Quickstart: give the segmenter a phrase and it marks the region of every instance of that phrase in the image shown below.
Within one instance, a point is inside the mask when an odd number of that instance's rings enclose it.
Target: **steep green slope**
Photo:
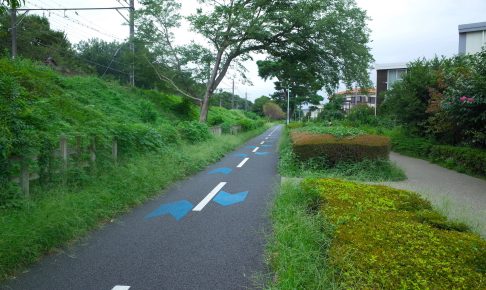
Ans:
[[[151,90],[124,87],[116,83],[110,83],[95,77],[85,76],[70,77],[61,75],[42,65],[35,64],[27,60],[11,60],[2,58],[0,64],[0,208],[6,204],[2,200],[17,190],[9,180],[11,176],[19,174],[19,167],[8,160],[12,155],[30,158],[31,167],[44,175],[48,174],[52,164],[59,161],[52,153],[59,148],[60,136],[65,135],[71,148],[81,145],[84,156],[73,156],[84,160],[89,161],[88,148],[93,140],[96,144],[98,161],[109,160],[111,153],[110,147],[114,138],[117,142],[120,158],[143,152],[159,150],[175,144],[200,142],[211,138],[206,125],[197,123],[198,107],[185,99]],[[248,118],[243,112],[227,110],[223,108],[212,108],[210,114],[214,121],[209,124],[220,124],[226,127],[233,125],[241,125],[245,129],[252,129],[261,126],[263,121],[256,118]],[[45,179],[52,179],[52,176],[41,176]]]

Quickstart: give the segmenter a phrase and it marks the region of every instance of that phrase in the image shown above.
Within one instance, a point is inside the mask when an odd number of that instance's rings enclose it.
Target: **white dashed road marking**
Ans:
[[[227,183],[228,182],[220,182],[202,201],[195,207],[194,208],[192,211],[201,211],[214,197]]]
[[[243,167],[243,166],[249,159],[250,158],[246,158],[242,160],[237,166],[237,168],[239,168]]]

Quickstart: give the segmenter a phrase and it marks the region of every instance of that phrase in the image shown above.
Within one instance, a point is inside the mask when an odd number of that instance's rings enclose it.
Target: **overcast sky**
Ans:
[[[370,20],[368,24],[371,31],[371,50],[376,63],[407,62],[422,57],[430,58],[439,55],[451,56],[457,53],[458,47],[458,25],[467,23],[486,22],[486,0],[480,0],[356,0],[358,6],[367,11]],[[44,15],[49,18],[54,29],[65,31],[73,43],[93,37],[101,38],[109,41],[126,39],[128,32],[128,27],[123,24],[124,20],[116,11],[93,11],[65,12],[60,11],[49,13],[45,11]],[[120,6],[120,3],[115,0],[26,0],[26,7],[32,8],[75,7],[99,7]],[[252,100],[262,95],[267,95],[273,93],[273,82],[265,82],[258,77],[256,63],[250,62],[247,66],[253,86],[236,83],[236,93],[243,97],[248,91],[248,98]],[[178,42],[183,43],[193,39],[195,35],[182,31],[177,34]],[[196,0],[183,0],[183,10],[186,14],[191,11]],[[221,86],[225,90],[230,90],[231,80],[225,79]]]

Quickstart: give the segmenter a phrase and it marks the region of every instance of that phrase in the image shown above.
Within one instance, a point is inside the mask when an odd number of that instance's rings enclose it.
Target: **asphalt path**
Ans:
[[[135,209],[130,213],[97,230],[60,253],[47,256],[24,273],[0,286],[1,289],[65,290],[70,289],[120,290],[157,289],[245,289],[258,287],[259,278],[265,271],[264,256],[265,234],[269,229],[268,207],[274,188],[279,180],[277,173],[278,149],[278,140],[282,130],[281,126],[276,126],[248,142],[196,175],[175,184],[159,197]]]

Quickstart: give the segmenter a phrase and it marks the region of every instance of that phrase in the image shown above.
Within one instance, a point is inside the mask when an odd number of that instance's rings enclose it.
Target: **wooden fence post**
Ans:
[[[112,143],[112,156],[115,166],[117,163],[118,151],[118,147],[116,138],[113,138]]]
[[[27,158],[22,156],[20,164],[21,166],[20,171],[21,169],[20,181],[21,189],[24,194],[25,197],[28,198],[30,197],[30,180],[29,163]]]
[[[96,170],[96,137],[93,137],[90,142],[89,150],[90,152],[90,157],[91,167],[94,173]]]
[[[67,138],[63,133],[60,138],[60,153],[62,161],[62,169],[63,181],[65,184],[67,180],[68,162],[68,151]]]

